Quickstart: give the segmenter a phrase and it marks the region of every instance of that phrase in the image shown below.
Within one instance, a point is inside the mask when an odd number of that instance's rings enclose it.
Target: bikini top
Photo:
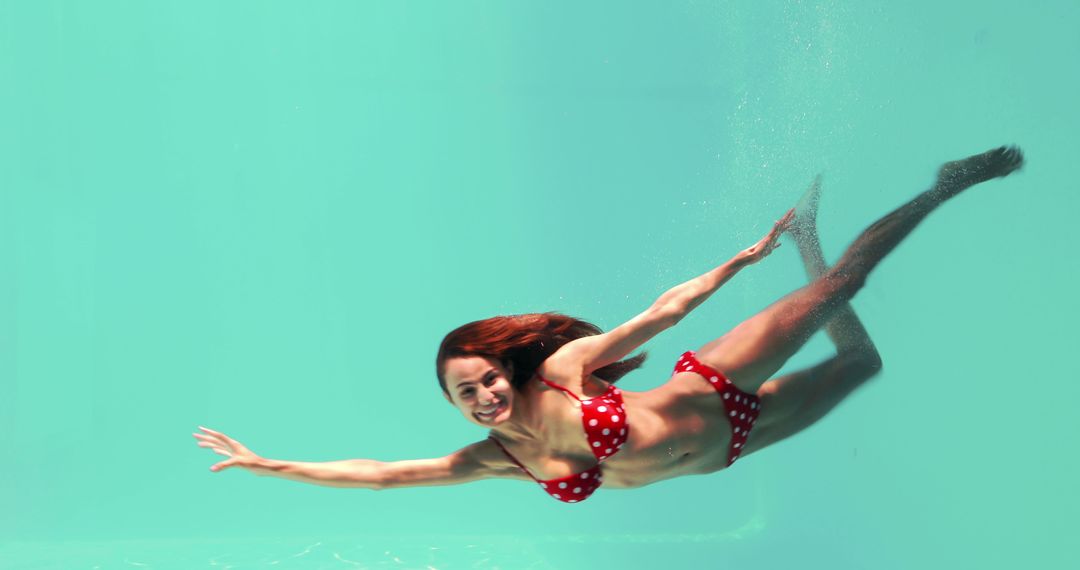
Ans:
[[[629,432],[629,425],[626,421],[621,391],[610,384],[605,393],[597,397],[582,399],[566,388],[540,377],[541,381],[553,388],[563,391],[580,402],[582,423],[590,448],[597,460],[597,465],[585,471],[562,478],[546,480],[538,479],[506,449],[504,445],[492,436],[489,436],[508,458],[539,484],[548,493],[554,498],[567,503],[576,503],[589,497],[600,485],[603,479],[600,468],[600,463],[617,453],[627,440]]]

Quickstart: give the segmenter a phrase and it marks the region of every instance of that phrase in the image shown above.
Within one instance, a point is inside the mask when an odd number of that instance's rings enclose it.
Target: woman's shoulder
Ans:
[[[593,398],[602,395],[608,391],[613,384],[594,375],[585,373],[583,369],[556,365],[546,367],[542,365],[537,371],[535,384],[539,392],[561,392],[569,394],[579,399]]]
[[[546,359],[537,367],[536,376],[545,384],[553,384],[570,390],[575,393],[580,393],[587,376],[583,367],[578,359],[567,357],[560,350]]]

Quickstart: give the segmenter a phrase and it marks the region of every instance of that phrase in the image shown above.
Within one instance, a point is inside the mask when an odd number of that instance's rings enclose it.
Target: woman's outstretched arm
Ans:
[[[488,440],[475,443],[442,458],[386,462],[364,459],[356,459],[326,462],[303,462],[268,459],[258,456],[235,440],[219,432],[200,427],[204,434],[193,434],[199,441],[199,446],[209,448],[229,458],[211,467],[211,471],[220,471],[230,467],[242,467],[257,475],[278,477],[315,485],[349,488],[364,488],[376,490],[410,486],[430,486],[458,484],[494,477],[506,477],[521,478],[520,470],[507,464]]]
[[[752,246],[740,252],[728,261],[708,272],[666,291],[644,312],[606,333],[578,339],[566,344],[544,362],[540,371],[545,377],[556,378],[571,382],[600,368],[621,360],[656,335],[674,325],[707,299],[744,267],[760,261],[780,245],[779,238],[791,223],[794,213],[792,209],[778,220],[768,234]]]

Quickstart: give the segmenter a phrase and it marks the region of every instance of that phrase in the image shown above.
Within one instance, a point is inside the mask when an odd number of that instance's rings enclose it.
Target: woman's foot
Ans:
[[[794,210],[795,214],[794,219],[787,229],[787,233],[798,242],[810,238],[816,238],[817,234],[816,219],[821,190],[821,181],[822,177],[819,173],[815,178],[810,186],[804,193]]]
[[[937,180],[934,189],[944,199],[955,195],[969,187],[992,179],[1006,176],[1020,168],[1023,164],[1024,159],[1022,151],[1018,147],[1012,146],[1003,146],[995,149],[959,160],[946,163],[939,171]]]

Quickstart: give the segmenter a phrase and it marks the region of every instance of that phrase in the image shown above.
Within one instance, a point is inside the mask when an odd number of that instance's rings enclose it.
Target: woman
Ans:
[[[194,435],[201,445],[229,458],[211,467],[212,472],[239,465],[261,475],[272,475],[320,485],[382,489],[409,486],[454,484],[494,477],[534,480],[551,496],[565,502],[580,502],[599,487],[631,488],[682,475],[714,472],[796,433],[817,421],[882,367],[879,355],[848,303],[877,264],[934,209],[968,187],[1018,170],[1024,159],[1016,147],[1003,147],[943,165],[934,186],[870,226],[857,238],[834,267],[826,268],[814,224],[820,185],[815,181],[796,209],[787,213],[762,240],[711,271],[666,292],[646,311],[605,334],[586,322],[555,314],[498,317],[464,325],[445,337],[437,358],[437,372],[445,397],[467,420],[490,429],[489,437],[439,459],[384,462],[362,459],[320,463],[281,461],[261,458],[228,436],[206,428]],[[645,356],[623,359],[655,335],[674,325],[742,269],[770,255],[784,231],[794,238],[812,283],[792,293],[696,351],[682,355],[669,382],[645,393],[616,389],[615,380],[640,365]],[[775,378],[773,374],[823,325],[838,353],[817,366]]]

